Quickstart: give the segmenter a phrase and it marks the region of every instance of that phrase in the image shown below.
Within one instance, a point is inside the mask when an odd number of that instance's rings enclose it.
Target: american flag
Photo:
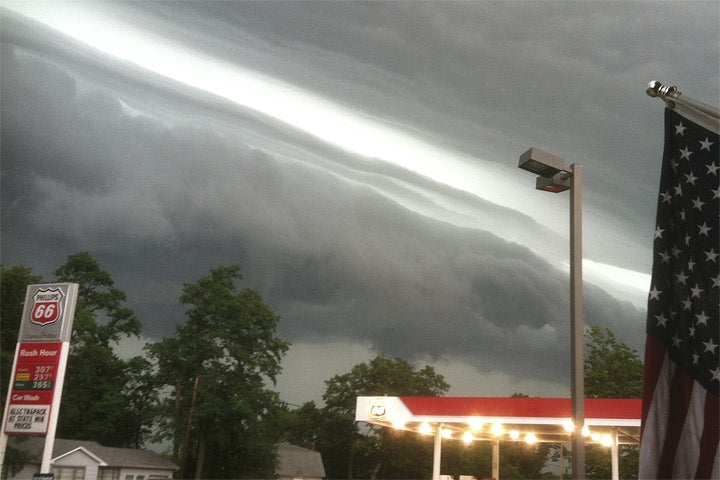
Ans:
[[[652,277],[648,300],[639,477],[657,479],[680,478],[720,478],[720,452],[718,448],[720,421],[719,311],[720,307],[720,216],[718,207],[720,203],[718,135],[690,121],[668,107],[665,112],[665,142],[654,239],[654,253]]]

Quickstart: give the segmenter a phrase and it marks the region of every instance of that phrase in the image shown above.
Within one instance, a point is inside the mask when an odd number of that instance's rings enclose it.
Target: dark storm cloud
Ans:
[[[275,76],[408,128],[438,144],[449,146],[490,161],[511,162],[531,144],[586,165],[586,198],[602,210],[611,212],[619,230],[637,238],[653,228],[654,204],[646,200],[657,186],[656,160],[661,154],[656,132],[662,127],[657,105],[644,95],[644,85],[654,79],[677,83],[683,90],[709,102],[720,101],[717,85],[720,11],[708,2],[227,2],[219,4],[150,2],[139,4],[108,4],[104,8],[216,57],[243,64]],[[620,238],[617,243],[588,245],[588,252],[637,269],[649,270],[649,261]]]
[[[519,239],[534,238],[537,244],[556,246],[567,241],[525,215],[386,162],[352,154],[263,115],[123,63],[4,12],[2,22],[2,244],[4,265],[23,263],[48,276],[69,254],[88,249],[127,293],[149,336],[167,335],[183,315],[176,301],[183,282],[192,282],[217,265],[240,263],[247,280],[283,318],[280,334],[291,341],[352,340],[407,359],[454,356],[481,369],[562,382],[568,372],[568,277]],[[146,3],[101,4],[96,8],[123,14],[137,26],[173,38],[210,54],[266,72],[412,131],[420,137],[513,167],[519,153],[534,143],[545,149],[562,140],[564,154],[587,157],[590,212],[614,230],[589,241],[591,251],[626,261],[624,268],[646,266],[651,256],[635,255],[639,238],[651,235],[655,194],[644,168],[659,156],[659,106],[642,97],[646,81],[692,67],[694,75],[670,78],[707,97],[716,76],[717,27],[693,29],[694,57],[683,44],[671,50],[665,37],[683,38],[673,14],[639,25],[648,4],[477,2],[310,3],[306,2]],[[624,341],[639,350],[644,312],[587,283],[585,295],[586,324],[610,327]],[[707,19],[683,12],[696,28]],[[649,48],[668,48],[662,62]],[[658,116],[656,124],[642,124],[649,115]]]

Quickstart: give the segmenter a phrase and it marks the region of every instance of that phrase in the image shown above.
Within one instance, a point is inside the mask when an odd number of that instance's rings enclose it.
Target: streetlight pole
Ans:
[[[570,296],[571,322],[571,365],[572,375],[571,388],[572,414],[575,427],[573,434],[572,472],[576,479],[583,479],[585,475],[585,447],[582,433],[585,417],[584,392],[584,328],[583,305],[582,272],[582,165],[574,164],[570,168],[570,281],[571,285]]]
[[[585,478],[585,447],[582,433],[585,419],[584,384],[584,331],[582,281],[582,165],[574,164],[567,168],[562,158],[532,147],[520,157],[518,167],[539,175],[536,180],[536,189],[556,193],[570,189],[570,319],[571,351],[571,395],[573,428],[572,439],[572,472],[575,479]]]

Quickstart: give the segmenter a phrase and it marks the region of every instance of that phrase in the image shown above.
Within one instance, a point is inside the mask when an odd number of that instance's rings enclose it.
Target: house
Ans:
[[[325,478],[325,471],[320,452],[285,443],[280,443],[277,448],[278,462],[276,477],[281,480],[321,480]]]
[[[171,479],[179,467],[169,460],[151,450],[105,447],[93,441],[55,439],[51,464],[55,480],[154,480]],[[276,477],[281,480],[321,480],[325,478],[324,466],[319,452],[281,442],[278,446],[278,465]],[[8,480],[33,480],[33,475],[39,473],[45,437],[29,437],[13,436],[10,441],[11,446],[30,454],[32,461],[14,476],[8,476]]]
[[[51,464],[55,480],[152,480],[171,479],[178,468],[174,463],[157,453],[148,450],[110,447],[106,447],[92,441],[55,439]],[[38,437],[12,436],[10,442],[11,446],[30,454],[32,460],[19,472],[13,476],[8,476],[8,480],[33,480],[33,475],[39,472],[46,437]]]

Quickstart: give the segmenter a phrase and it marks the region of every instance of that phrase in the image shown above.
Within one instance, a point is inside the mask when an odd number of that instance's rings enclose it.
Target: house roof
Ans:
[[[519,397],[505,398],[483,397],[357,397],[356,420],[379,425],[407,430],[418,431],[423,423],[439,425],[452,436],[451,430],[458,436],[469,435],[476,440],[493,438],[492,424],[501,424],[504,432],[532,433],[541,441],[557,441],[569,436],[566,426],[572,417],[572,406],[570,398],[525,398]],[[640,421],[642,404],[640,399],[585,399],[585,425],[589,428],[590,434],[606,435],[616,432],[620,443],[637,443],[639,439]]]
[[[325,478],[325,471],[320,452],[281,442],[278,446],[278,465],[276,474],[281,477],[306,477]]]
[[[54,442],[52,459],[64,456],[70,452],[81,448],[99,459],[109,467],[123,467],[170,470],[177,470],[178,466],[158,453],[149,450],[112,447],[105,447],[94,441],[88,441],[65,439],[58,439]],[[45,437],[27,436],[10,436],[10,445],[30,454],[36,462],[41,461],[45,441]]]

